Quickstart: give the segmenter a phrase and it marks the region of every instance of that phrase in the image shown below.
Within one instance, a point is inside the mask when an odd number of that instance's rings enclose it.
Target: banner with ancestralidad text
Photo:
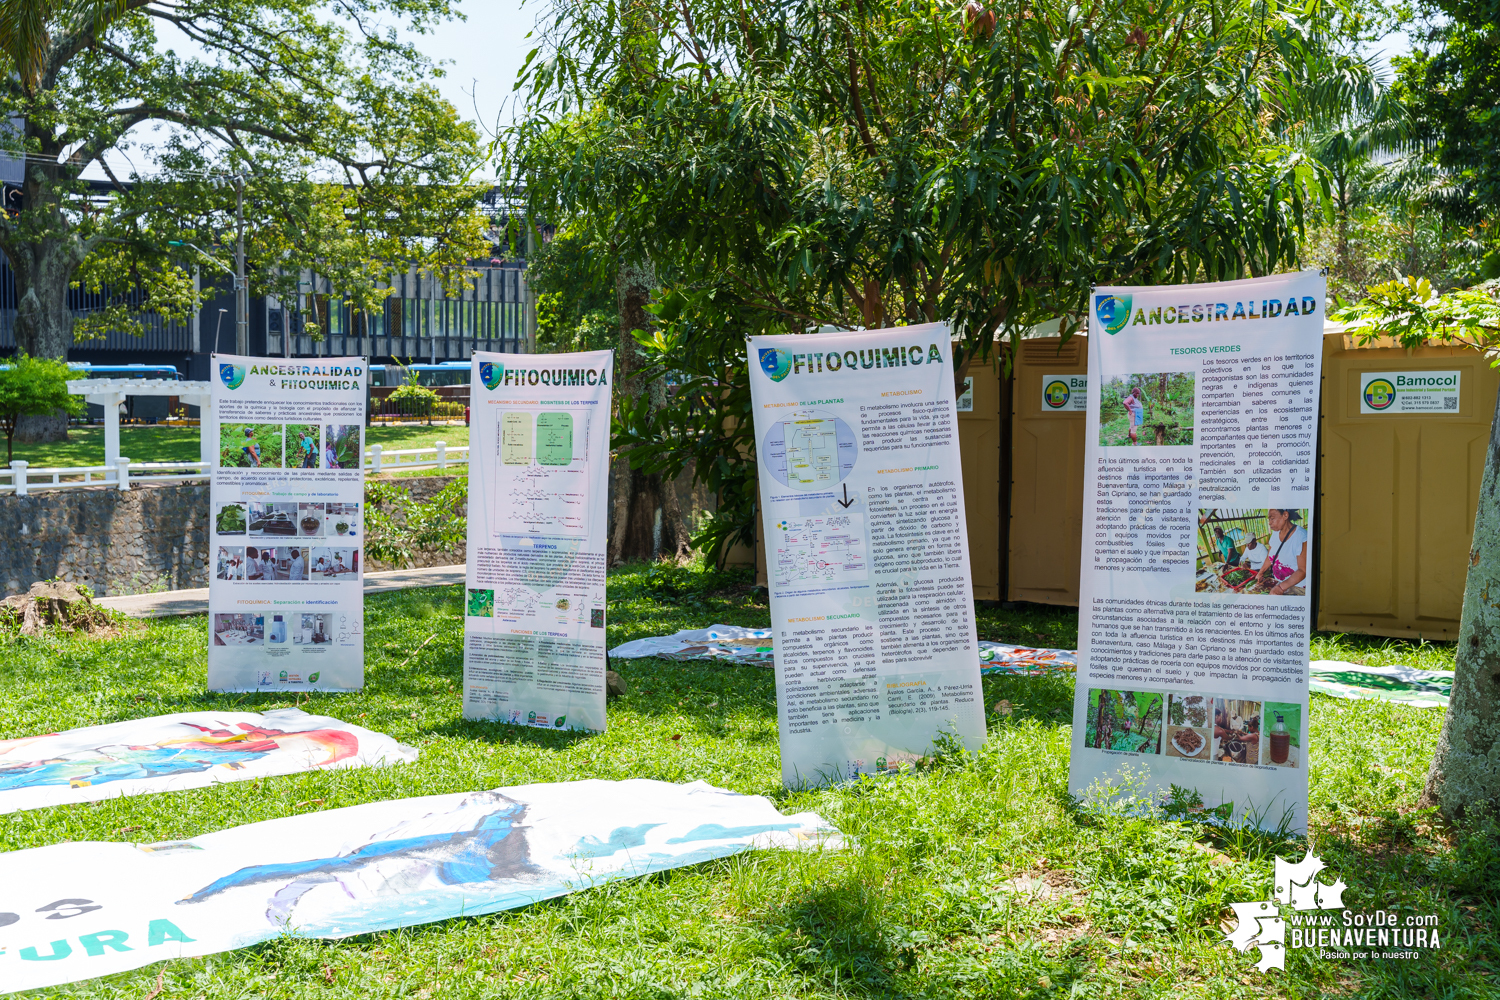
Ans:
[[[367,366],[363,357],[293,360],[213,355],[213,408],[209,431],[219,446],[211,482],[209,688],[216,691],[359,690],[363,685],[363,429],[365,418]]]
[[[1079,642],[1070,784],[1079,796],[1120,784],[1125,771],[1146,783],[1133,791],[1167,799],[1176,785],[1181,807],[1221,809],[1233,820],[1303,833],[1307,820],[1310,590],[1314,572],[1312,530],[1325,281],[1316,271],[1242,281],[1177,286],[1097,287],[1092,296]]]
[[[464,716],[551,729],[605,730],[605,585],[612,351],[552,355],[474,354],[472,370],[464,677]]]
[[[944,323],[858,333],[756,337],[749,340],[751,383],[778,696],[783,779],[791,787],[894,771],[932,752],[933,742],[945,736],[977,749],[985,733],[957,428],[954,374],[948,328]]]

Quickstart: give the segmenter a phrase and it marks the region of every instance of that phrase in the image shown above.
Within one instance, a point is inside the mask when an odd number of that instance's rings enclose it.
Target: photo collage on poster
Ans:
[[[239,583],[315,583],[361,579],[361,504],[320,501],[250,502],[216,502],[214,514],[215,546],[214,579]],[[221,426],[221,466],[320,470],[359,469],[362,428],[358,425],[264,424],[228,424]],[[340,633],[333,613],[308,609],[268,614],[214,614],[213,645],[312,647],[333,643]],[[282,682],[299,683],[302,679],[283,672]],[[316,672],[307,681],[316,683]]]
[[[216,502],[214,513],[215,553],[213,575],[216,580],[251,583],[359,580],[361,575],[361,504],[320,501]],[[219,466],[229,468],[284,468],[302,470],[337,470],[361,468],[361,425],[270,424],[221,424]]]
[[[1186,761],[1285,768],[1302,768],[1302,707],[1301,703],[1252,700],[1225,695],[1089,688],[1084,743],[1085,748],[1128,754],[1153,755]]]

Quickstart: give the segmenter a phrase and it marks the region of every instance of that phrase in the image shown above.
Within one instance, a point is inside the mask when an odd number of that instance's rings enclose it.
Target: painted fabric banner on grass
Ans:
[[[848,779],[925,757],[940,734],[954,734],[973,750],[983,742],[985,729],[964,510],[950,337],[945,323],[859,333],[754,337],[749,342],[752,397],[774,642],[783,779],[788,786]]]
[[[221,712],[181,713],[76,729],[60,733],[0,741],[0,814],[28,809],[191,788],[324,768],[377,767],[415,760],[419,752],[383,734],[288,707],[263,713]]]
[[[612,351],[554,355],[474,354],[471,372],[472,405],[467,545],[467,577],[464,661],[464,716],[543,728],[603,731],[606,725],[605,646],[607,519]]]
[[[520,907],[609,881],[688,865],[759,847],[839,846],[837,837],[816,814],[781,815],[766,798],[737,795],[700,782],[682,786],[649,780],[589,781],[525,786],[382,802],[252,824],[184,841],[143,845],[95,842],[68,843],[0,855],[0,980],[0,992],[14,992],[111,974],[167,959],[216,953],[275,939],[285,933],[331,939]]]
[[[705,629],[681,630],[669,636],[639,638],[623,643],[609,650],[608,657],[624,659],[655,657],[672,660],[718,660],[769,667],[774,667],[774,636],[771,630],[716,624]],[[1071,671],[1076,669],[1076,651],[1018,646],[980,639],[977,644],[981,674],[1010,673],[1034,674]]]
[[[210,431],[218,443],[218,461],[210,486],[212,514],[208,688],[214,691],[360,690],[363,686],[363,435],[367,366],[363,358],[328,358],[301,362],[213,354],[213,408]]]
[[[1309,597],[1314,470],[1325,280],[1313,271],[1245,281],[1176,286],[1095,288],[1092,300],[1080,626],[1070,785],[1080,796],[1126,767],[1146,772],[1153,795],[1165,795],[1172,784],[1200,795],[1209,808],[1232,802],[1236,819],[1302,833],[1307,821]]]

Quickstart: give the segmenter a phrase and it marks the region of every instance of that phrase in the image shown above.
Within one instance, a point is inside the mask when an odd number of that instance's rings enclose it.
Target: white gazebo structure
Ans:
[[[120,458],[120,437],[119,408],[127,396],[177,396],[184,404],[200,406],[200,462],[213,466],[217,457],[217,442],[209,440],[212,404],[211,384],[207,382],[154,379],[119,379],[104,378],[72,380],[68,382],[70,394],[83,396],[87,402],[103,406],[105,422],[105,466],[116,467]]]

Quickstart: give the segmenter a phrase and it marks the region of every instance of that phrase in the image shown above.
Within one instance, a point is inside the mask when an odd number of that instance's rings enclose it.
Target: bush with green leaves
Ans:
[[[24,352],[18,352],[8,363],[0,367],[0,425],[5,432],[8,464],[12,459],[15,430],[22,417],[46,415],[61,411],[74,415],[84,412],[86,405],[82,397],[70,394],[67,383],[74,373],[64,361],[29,356]]]

